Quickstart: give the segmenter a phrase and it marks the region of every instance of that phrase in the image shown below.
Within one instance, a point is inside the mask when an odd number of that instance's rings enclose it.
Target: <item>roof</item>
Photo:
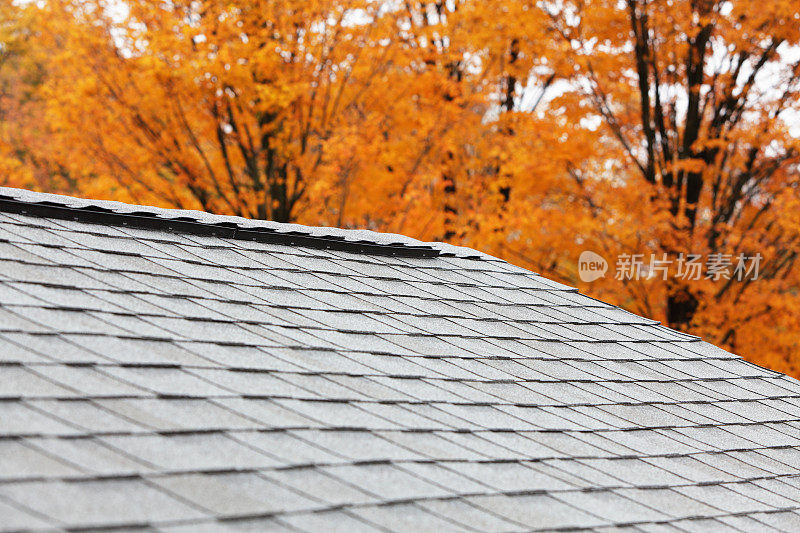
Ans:
[[[175,531],[263,529],[312,531],[433,530],[519,531],[565,529],[611,531],[800,531],[800,384],[797,380],[756,366],[701,340],[588,297],[571,288],[479,252],[438,243],[423,243],[401,236],[290,225],[41,194],[0,188],[0,529],[123,528]]]

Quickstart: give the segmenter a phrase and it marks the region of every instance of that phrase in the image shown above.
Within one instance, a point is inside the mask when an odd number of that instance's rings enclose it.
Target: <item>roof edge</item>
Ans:
[[[419,258],[431,258],[443,255],[441,248],[409,238],[395,239],[393,235],[333,228],[314,228],[296,225],[253,220],[240,217],[216,215],[202,212],[167,209],[106,201],[98,201],[11,188],[0,187],[0,212],[13,213],[45,218],[68,220],[111,226],[121,226],[261,242],[274,244],[332,250],[372,255]],[[363,239],[363,232],[383,237],[379,239]],[[479,253],[474,251],[473,258],[479,258]],[[328,232],[320,231],[325,229],[333,230]]]

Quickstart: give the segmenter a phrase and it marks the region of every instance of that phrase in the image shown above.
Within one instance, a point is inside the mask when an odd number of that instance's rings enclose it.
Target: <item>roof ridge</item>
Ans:
[[[379,255],[424,258],[441,256],[452,256],[462,258],[498,260],[493,257],[474,250],[445,243],[425,242],[402,235],[365,230],[343,229],[332,227],[318,227],[251,219],[237,216],[213,214],[201,211],[163,208],[105,200],[95,200],[57,194],[36,192],[20,188],[0,187],[0,212],[10,212],[42,217],[74,220],[90,223],[136,227],[180,233],[188,233],[295,246]]]

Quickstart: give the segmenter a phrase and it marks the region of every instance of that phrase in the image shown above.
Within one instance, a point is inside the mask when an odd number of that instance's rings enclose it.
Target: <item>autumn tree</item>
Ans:
[[[52,49],[61,51],[49,62],[46,95],[53,139],[66,150],[61,159],[80,175],[85,193],[276,220],[363,226],[455,241],[467,234],[459,226],[482,228],[473,215],[480,191],[497,187],[498,163],[486,159],[500,157],[497,134],[509,130],[490,118],[498,109],[511,110],[527,71],[542,60],[544,33],[544,14],[528,2],[499,6],[493,25],[485,25],[486,6],[478,2],[373,2],[369,1],[269,2],[265,1],[160,3],[143,0],[114,3],[54,0],[42,3],[40,21]]]
[[[575,185],[576,234],[592,244],[600,242],[617,254],[652,253],[675,261],[681,252],[711,257],[761,254],[764,260],[758,281],[711,280],[683,281],[672,272],[666,281],[655,279],[639,284],[607,282],[605,290],[628,295],[626,306],[665,321],[674,328],[694,331],[769,364],[796,371],[795,363],[788,361],[798,345],[789,331],[797,331],[797,197],[799,142],[793,127],[800,102],[800,15],[794,2],[778,2],[691,0],[670,2],[627,0],[623,3],[609,1],[548,3],[542,6],[551,18],[554,38],[569,47],[573,65],[561,74],[570,86],[552,102],[548,112],[569,117],[567,144],[575,140],[576,154],[585,154],[585,133],[596,132],[596,156],[569,160],[566,170]],[[770,354],[760,353],[765,343],[773,347]],[[594,221],[582,219],[588,213]]]
[[[116,195],[143,202],[157,202],[285,222],[300,220],[346,224],[356,217],[363,223],[366,208],[373,217],[393,218],[413,203],[423,210],[428,196],[414,195],[410,183],[423,176],[434,147],[454,117],[441,107],[430,108],[430,94],[446,90],[418,57],[414,36],[399,34],[394,12],[381,12],[381,4],[362,1],[306,1],[170,2],[131,1],[115,4],[125,8],[123,13],[100,2],[64,2],[53,0],[42,9],[41,19],[53,48],[62,51],[51,60],[47,96],[52,128],[59,145],[74,148],[67,160],[95,195],[116,189]]]
[[[48,156],[46,148],[48,136],[44,124],[45,103],[39,91],[46,78],[47,51],[41,47],[39,28],[35,21],[37,13],[33,7],[15,4],[9,0],[0,0],[0,185],[66,191],[76,191],[74,182],[61,166]]]

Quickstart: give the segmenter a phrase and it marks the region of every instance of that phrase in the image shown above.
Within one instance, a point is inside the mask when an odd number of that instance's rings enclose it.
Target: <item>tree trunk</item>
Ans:
[[[681,285],[670,287],[667,299],[667,307],[666,311],[667,317],[667,325],[671,328],[681,331],[687,331],[691,323],[697,309],[699,302],[696,296],[692,294],[687,286]]]

